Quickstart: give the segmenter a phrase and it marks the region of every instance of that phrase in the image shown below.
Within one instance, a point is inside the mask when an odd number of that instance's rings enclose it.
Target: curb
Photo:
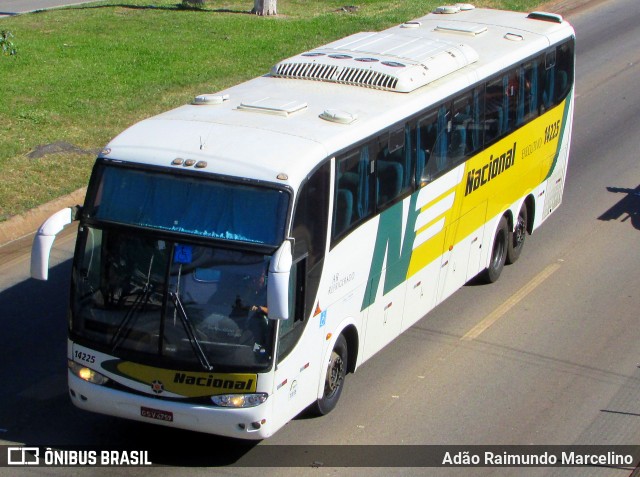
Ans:
[[[0,224],[0,247],[19,239],[34,233],[49,216],[61,209],[79,204],[83,204],[87,189],[88,188],[84,187],[64,196],[44,204],[19,215],[14,216]]]

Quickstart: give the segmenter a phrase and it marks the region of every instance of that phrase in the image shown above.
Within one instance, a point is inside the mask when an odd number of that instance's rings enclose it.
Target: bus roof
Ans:
[[[382,32],[357,34],[290,58],[276,65],[269,74],[246,82],[215,94],[201,95],[189,104],[137,123],[112,140],[102,157],[129,162],[183,169],[189,167],[198,171],[285,184],[295,188],[325,158],[467,87],[475,82],[539,52],[561,39],[573,35],[572,27],[558,15],[539,13],[532,14],[484,9],[461,10],[457,6],[452,13],[433,13]]]

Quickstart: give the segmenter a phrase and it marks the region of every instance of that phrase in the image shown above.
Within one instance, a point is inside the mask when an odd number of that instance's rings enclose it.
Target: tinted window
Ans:
[[[365,145],[336,159],[336,180],[334,202],[334,210],[332,232],[334,238],[340,237],[352,226],[370,216],[374,209],[374,178],[372,172],[373,165],[370,156],[369,145]]]
[[[293,222],[292,234],[295,239],[295,258],[308,254],[310,268],[324,256],[327,230],[329,197],[330,162],[327,162],[310,177],[300,190],[295,211]]]
[[[381,209],[407,193],[411,190],[413,181],[412,174],[414,160],[411,146],[410,131],[408,127],[401,127],[381,136],[379,140],[376,165],[376,178],[377,208]]]

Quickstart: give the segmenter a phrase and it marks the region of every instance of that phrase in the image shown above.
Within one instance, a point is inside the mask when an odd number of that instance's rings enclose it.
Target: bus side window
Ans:
[[[293,220],[292,235],[295,240],[294,245],[294,261],[303,260],[306,274],[301,274],[299,279],[307,281],[303,284],[305,289],[301,298],[297,300],[296,320],[303,320],[310,316],[314,298],[318,290],[326,247],[329,199],[329,186],[331,162],[327,161],[303,184],[299,192]]]
[[[542,93],[542,105],[545,109],[549,109],[554,106],[555,93],[556,65],[556,51],[555,50],[548,52],[545,56],[545,61],[544,86]]]
[[[309,268],[313,266],[324,257],[326,240],[328,215],[330,169],[331,163],[328,161],[316,170],[302,186],[299,192],[293,219],[292,234],[295,240],[294,259],[308,254],[309,260]]]
[[[503,108],[507,112],[504,127],[503,134],[507,134],[515,129],[517,125],[517,112],[520,87],[520,80],[517,69],[513,69],[503,74],[504,98]]]
[[[373,193],[374,189],[370,157],[369,146],[366,144],[340,158],[336,159],[336,180],[334,198],[334,209],[332,229],[332,236],[334,240],[343,235],[354,225],[370,216],[373,211],[374,201]]]
[[[411,171],[413,170],[413,156],[412,152],[409,126],[394,129],[382,135],[379,143],[376,164],[376,202],[379,209],[401,197],[411,189],[412,185]]]
[[[471,92],[467,92],[454,100],[453,106],[450,139],[450,143],[448,147],[448,165],[454,165],[462,161],[472,149],[471,140],[471,125],[473,121],[473,113],[472,109],[473,99]]]
[[[567,95],[573,82],[573,63],[574,59],[573,46],[573,42],[569,41],[559,46],[556,51],[556,96],[555,98],[556,104],[559,104]]]
[[[429,182],[437,177],[447,170],[448,164],[448,152],[449,138],[451,129],[450,112],[446,106],[442,105],[437,109],[428,113],[426,116],[418,120],[417,131],[417,162],[420,174],[421,182]]]
[[[342,235],[349,227],[351,223],[355,220],[355,216],[354,212],[357,195],[357,185],[358,181],[357,172],[357,153],[353,153],[349,156],[345,157],[336,160],[336,179],[334,201],[334,208],[332,234],[335,237]]]
[[[473,89],[473,94],[470,115],[471,119],[467,127],[467,141],[469,149],[468,154],[470,155],[479,151],[483,146],[484,136],[483,134],[484,130],[483,125],[485,104],[484,85]]]
[[[534,60],[525,64],[518,68],[519,84],[517,115],[517,125],[519,126],[538,116],[538,98],[539,60]]]
[[[487,83],[485,97],[486,104],[484,124],[484,143],[489,144],[502,135],[506,131],[507,113],[504,107],[505,102],[504,93],[503,78],[500,77]]]
[[[433,112],[417,121],[416,130],[416,176],[422,183],[429,180],[427,167],[431,159],[431,149],[436,140],[437,130],[435,123],[436,114]]]

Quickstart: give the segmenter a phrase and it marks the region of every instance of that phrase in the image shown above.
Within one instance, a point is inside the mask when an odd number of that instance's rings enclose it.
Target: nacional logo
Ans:
[[[192,372],[164,369],[116,359],[106,360],[101,363],[103,369],[109,373],[109,377],[115,380],[119,377],[124,378],[122,384],[138,390],[142,389],[151,395],[177,397],[179,396],[193,398],[223,394],[245,392],[255,392],[257,384],[257,374],[241,373],[220,373]]]
[[[175,383],[184,384],[192,386],[207,387],[213,388],[234,390],[239,391],[243,390],[250,391],[254,389],[254,379],[225,379],[212,374],[207,375],[203,375],[199,373],[191,375],[186,373],[176,372],[173,381]]]
[[[495,157],[491,155],[487,163],[481,168],[477,169],[473,169],[468,172],[465,193],[465,197],[498,176],[514,165],[516,153],[516,143],[514,143],[512,148],[500,155]]]

